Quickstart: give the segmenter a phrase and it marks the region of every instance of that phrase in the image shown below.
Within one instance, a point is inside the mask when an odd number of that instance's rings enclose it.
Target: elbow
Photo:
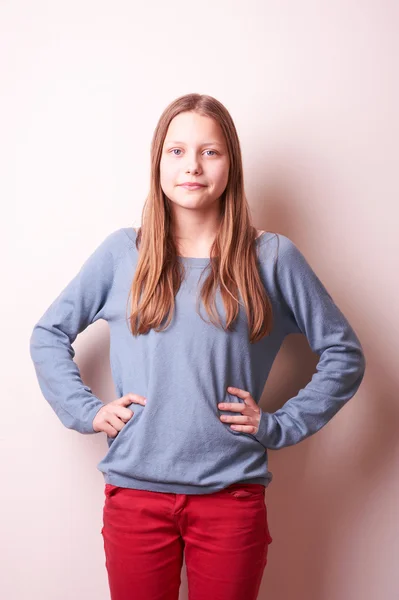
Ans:
[[[364,377],[366,370],[366,359],[363,350],[361,352],[361,358],[359,364],[359,375],[361,379],[361,381]]]
[[[358,354],[358,358],[356,368],[356,380],[355,385],[357,390],[362,382],[365,375],[366,369],[366,360],[364,352],[362,348],[360,347]]]
[[[361,369],[364,375],[366,368],[366,360],[365,355],[363,350],[362,349],[361,356]]]
[[[360,375],[364,376],[366,368],[366,360],[365,353],[363,347],[359,340],[358,345],[358,352],[359,358],[358,363],[359,375]]]
[[[44,344],[43,335],[43,329],[40,324],[41,323],[36,323],[31,333],[29,340],[29,348],[30,356],[33,362],[38,362],[39,358],[39,353],[41,348]]]
[[[37,348],[38,348],[37,336],[36,331],[37,331],[37,327],[36,324],[32,331],[29,340],[29,348],[30,356],[33,362],[35,362]]]
[[[355,378],[359,385],[364,377],[366,369],[366,359],[364,350],[362,345],[359,339],[355,333],[354,336],[354,340],[348,347],[349,354],[348,355],[349,360],[348,363],[353,373]]]

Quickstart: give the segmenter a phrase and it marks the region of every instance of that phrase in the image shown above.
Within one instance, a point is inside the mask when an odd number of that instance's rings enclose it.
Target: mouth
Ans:
[[[201,184],[185,183],[184,184],[180,184],[180,187],[182,187],[186,189],[192,189],[192,190],[196,189],[200,189],[204,187],[206,187],[205,186]]]

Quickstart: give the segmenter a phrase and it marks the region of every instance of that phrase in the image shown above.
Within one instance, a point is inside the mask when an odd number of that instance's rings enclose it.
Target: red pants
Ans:
[[[111,600],[178,600],[182,565],[185,558],[189,600],[256,600],[267,560],[268,546],[272,541],[268,525],[265,498],[265,487],[261,484],[245,484],[235,483],[224,489],[210,494],[190,495],[139,490],[105,484],[105,502],[103,510],[103,527],[101,531],[103,538]]]

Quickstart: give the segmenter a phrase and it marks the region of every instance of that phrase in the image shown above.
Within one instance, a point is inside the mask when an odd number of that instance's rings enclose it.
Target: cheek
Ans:
[[[162,182],[166,185],[173,185],[176,180],[177,180],[177,168],[171,165],[166,162],[161,161],[160,166],[160,174],[161,182]]]
[[[214,174],[214,180],[216,183],[218,188],[223,186],[223,188],[227,185],[229,172],[228,167],[224,167],[216,170]]]
[[[171,175],[170,170],[166,166],[161,164],[160,167],[160,179],[161,185],[163,188],[168,187],[170,187],[171,183]]]

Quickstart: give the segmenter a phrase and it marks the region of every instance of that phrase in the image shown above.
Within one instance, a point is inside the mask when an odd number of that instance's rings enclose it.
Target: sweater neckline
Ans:
[[[177,259],[183,264],[187,267],[196,268],[202,268],[208,266],[210,263],[210,257],[190,257],[177,255]],[[258,236],[255,240],[257,247],[265,237],[267,233],[265,230],[263,233]],[[137,231],[133,228],[131,228],[133,232],[134,237],[137,238]]]

